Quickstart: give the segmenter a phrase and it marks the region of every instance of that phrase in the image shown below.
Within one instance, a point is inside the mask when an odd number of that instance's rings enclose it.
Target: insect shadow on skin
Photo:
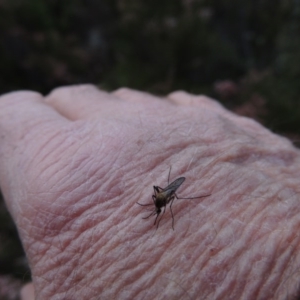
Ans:
[[[168,186],[164,188],[162,188],[158,186],[153,186],[154,192],[153,196],[152,194],[153,203],[155,207],[151,214],[146,217],[142,219],[147,219],[152,216],[156,214],[155,222],[154,220],[154,225],[155,225],[157,221],[157,229],[158,227],[160,222],[166,210],[167,205],[170,203],[170,209],[172,217],[172,227],[174,231],[174,217],[172,209],[172,205],[174,201],[175,198],[180,200],[183,199],[198,199],[210,196],[211,194],[199,196],[197,197],[179,198],[176,193],[177,190],[182,184],[185,180],[185,177],[180,177],[171,183],[169,183],[171,170],[171,166],[170,168],[168,178]],[[148,206],[152,205],[152,203],[148,204],[142,204],[138,202],[136,203],[140,205],[141,206]],[[162,211],[162,207],[163,209],[163,213],[160,219],[158,221],[158,218]]]

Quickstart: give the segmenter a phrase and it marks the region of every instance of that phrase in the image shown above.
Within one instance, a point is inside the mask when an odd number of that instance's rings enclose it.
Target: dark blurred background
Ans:
[[[0,93],[23,89],[35,90],[47,95],[53,88],[63,85],[82,83],[93,83],[106,90],[111,90],[124,86],[163,95],[179,89],[198,94],[205,94],[219,100],[223,105],[239,114],[254,118],[272,130],[290,138],[296,146],[300,146],[300,0],[154,0],[150,1],[132,0],[78,0],[68,1],[50,0],[46,1],[34,0],[0,0]],[[17,299],[17,292],[21,284],[31,279],[30,275],[17,233],[1,199],[0,202],[0,299]]]

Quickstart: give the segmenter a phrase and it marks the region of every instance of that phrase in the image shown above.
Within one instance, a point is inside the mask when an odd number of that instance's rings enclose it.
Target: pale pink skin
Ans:
[[[286,139],[273,134],[252,120],[234,115],[209,98],[175,91],[164,99],[125,88],[109,94],[89,85],[58,88],[45,98],[37,93],[24,91],[7,94],[0,98],[0,184],[8,207],[17,225],[31,268],[36,299],[292,299],[299,295],[300,269],[300,152]],[[196,200],[175,200],[173,204],[175,227],[173,232],[170,210],[168,206],[158,229],[153,224],[155,216],[144,220],[149,211],[135,203],[152,203],[153,185],[166,187],[169,167],[172,166],[171,181],[183,175],[187,179],[177,191],[178,197],[193,197],[208,194],[212,196]],[[23,291],[23,298],[32,299],[33,290],[28,298]]]

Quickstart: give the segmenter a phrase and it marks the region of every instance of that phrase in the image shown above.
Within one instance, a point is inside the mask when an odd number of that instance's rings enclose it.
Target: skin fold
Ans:
[[[300,209],[300,152],[286,139],[274,134],[251,119],[236,116],[211,99],[176,91],[164,98],[124,88],[108,94],[90,85],[57,88],[46,97],[34,92],[22,91],[3,95],[0,99],[0,184],[7,206],[15,221],[28,258],[32,274],[35,299],[297,299],[300,294],[300,253],[299,249]],[[186,180],[175,193],[180,197],[194,197],[208,194],[212,195],[201,199],[181,200],[175,199],[172,207],[175,223],[174,232],[169,205],[157,228],[153,225],[155,217],[144,219],[154,207],[141,207],[135,203],[152,203],[153,186],[167,187],[169,167],[172,167],[170,182],[184,176]],[[22,295],[23,299],[33,299],[33,287],[27,286]]]

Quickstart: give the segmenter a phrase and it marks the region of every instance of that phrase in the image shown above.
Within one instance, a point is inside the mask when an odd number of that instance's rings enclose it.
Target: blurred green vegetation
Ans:
[[[0,61],[2,73],[0,84],[0,93],[18,89],[31,89],[46,93],[57,86],[80,83],[91,82],[109,90],[124,86],[162,94],[181,89],[194,93],[204,93],[220,100],[226,106],[243,114],[243,109],[238,109],[244,104],[253,101],[253,95],[259,96],[264,102],[262,115],[253,103],[253,111],[247,113],[262,122],[273,130],[285,134],[298,134],[300,130],[299,70],[300,49],[299,28],[300,24],[299,7],[299,0],[174,0],[170,1],[106,0],[75,0],[71,3],[66,1],[15,0],[11,1],[5,0],[0,3],[0,22],[1,36]],[[235,85],[235,91],[217,87],[224,81],[229,81]]]
[[[180,89],[195,93],[204,93],[220,100],[224,105],[238,113],[255,118],[275,131],[296,139],[294,143],[299,145],[300,119],[300,0],[174,0],[170,1],[106,0],[41,1],[37,0],[1,0],[0,5],[0,64],[1,68],[0,93],[21,89],[33,89],[45,94],[57,86],[81,83],[92,83],[109,90],[124,86],[163,95],[169,92]],[[1,216],[0,230],[8,222]],[[6,254],[0,253],[0,262],[8,259]],[[15,258],[21,254],[17,251],[10,254]]]

